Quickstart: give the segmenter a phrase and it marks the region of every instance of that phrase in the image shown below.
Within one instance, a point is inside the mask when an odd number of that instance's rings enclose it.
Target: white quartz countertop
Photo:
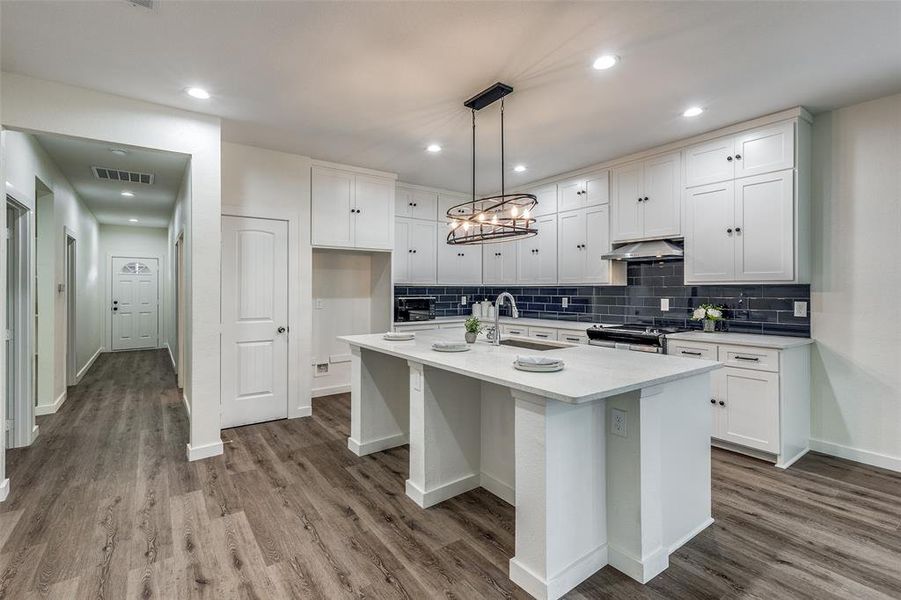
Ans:
[[[432,351],[431,344],[436,341],[459,341],[462,337],[458,331],[429,330],[416,332],[415,340],[408,341],[387,341],[381,333],[338,337],[352,346],[379,352],[418,363],[569,403],[583,403],[704,373],[720,368],[719,362],[582,345],[567,345],[558,349],[539,351],[507,346],[495,346],[486,340],[470,345],[470,351],[455,353]],[[517,355],[536,355],[559,358],[565,362],[565,369],[554,373],[536,373],[519,371],[512,366]]]
[[[578,331],[583,332],[593,325],[613,325],[597,322],[584,322],[548,319],[522,318],[514,319],[508,316],[500,316],[499,323],[506,325],[517,325],[527,327],[540,327]],[[393,326],[400,328],[417,325],[462,323],[470,316],[449,316],[445,317],[439,317],[425,321],[401,322],[395,322]],[[493,319],[480,318],[484,325],[493,327]]]
[[[777,349],[785,349],[814,343],[812,338],[799,337],[719,332],[706,333],[701,331],[691,331],[666,335],[667,340],[679,340],[720,344],[750,346]]]

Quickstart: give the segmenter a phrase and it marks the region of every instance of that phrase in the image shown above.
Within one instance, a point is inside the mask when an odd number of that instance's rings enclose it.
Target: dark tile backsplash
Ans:
[[[395,286],[395,295],[432,295],[437,297],[437,316],[469,315],[471,302],[487,298],[493,301],[500,292],[508,291],[515,296],[522,317],[576,321],[613,323],[637,323],[686,328],[700,328],[701,324],[690,320],[692,310],[701,304],[710,303],[725,307],[725,321],[717,326],[724,331],[773,334],[805,337],[810,335],[810,317],[798,318],[793,316],[793,301],[810,301],[810,285],[683,285],[683,261],[670,261],[662,263],[628,263],[626,286],[486,286],[435,286],[419,287]],[[670,299],[670,310],[666,312],[659,310],[662,297]],[[459,305],[461,295],[467,295],[468,306]],[[562,297],[569,297],[569,306],[563,309]]]

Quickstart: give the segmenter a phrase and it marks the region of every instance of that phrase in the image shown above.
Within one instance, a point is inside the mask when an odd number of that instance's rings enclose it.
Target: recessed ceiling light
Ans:
[[[687,109],[683,113],[683,117],[693,117],[698,116],[704,112],[704,109],[700,107],[695,106]]]
[[[118,156],[123,156],[127,155],[128,152],[126,150],[118,148],[112,148],[111,147],[110,152]]]
[[[431,153],[437,153],[441,151],[442,149],[440,145],[436,144],[431,144],[427,146],[426,150]]]
[[[597,70],[605,70],[610,68],[616,65],[619,61],[619,57],[612,55],[604,55],[599,57],[595,60],[593,64],[593,68]]]
[[[139,222],[138,219],[134,218],[130,218],[129,221],[130,222],[135,223]]]
[[[192,97],[197,99],[201,99],[205,100],[210,98],[210,94],[202,88],[196,87],[188,87],[185,91],[188,95]]]
[[[126,197],[134,197],[134,193],[126,190],[121,192],[121,196]]]
[[[516,165],[513,170],[518,173],[525,172],[527,169],[525,165]]]

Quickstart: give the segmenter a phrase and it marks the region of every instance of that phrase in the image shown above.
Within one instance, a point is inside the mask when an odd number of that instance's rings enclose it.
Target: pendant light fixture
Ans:
[[[450,230],[447,235],[447,244],[481,244],[511,241],[532,237],[538,233],[534,226],[534,210],[537,205],[537,198],[534,194],[514,193],[505,193],[504,97],[514,90],[511,86],[498,82],[465,102],[464,106],[471,110],[472,118],[472,199],[449,208],[447,214]],[[501,134],[501,189],[499,195],[476,198],[476,112],[498,100],[501,102],[500,112]]]

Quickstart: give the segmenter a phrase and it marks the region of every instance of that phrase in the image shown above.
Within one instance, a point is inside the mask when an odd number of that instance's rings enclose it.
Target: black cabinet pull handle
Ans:
[[[690,351],[682,350],[681,353],[687,355],[697,356],[701,356],[702,354],[701,352],[695,351]]]
[[[735,355],[735,360],[740,360],[752,362],[759,362],[759,357],[748,357],[739,355]]]
[[[721,400],[717,403],[721,406],[725,406],[725,402]]]
[[[726,159],[727,161],[731,162],[733,159],[733,157],[731,156],[727,156]]]

